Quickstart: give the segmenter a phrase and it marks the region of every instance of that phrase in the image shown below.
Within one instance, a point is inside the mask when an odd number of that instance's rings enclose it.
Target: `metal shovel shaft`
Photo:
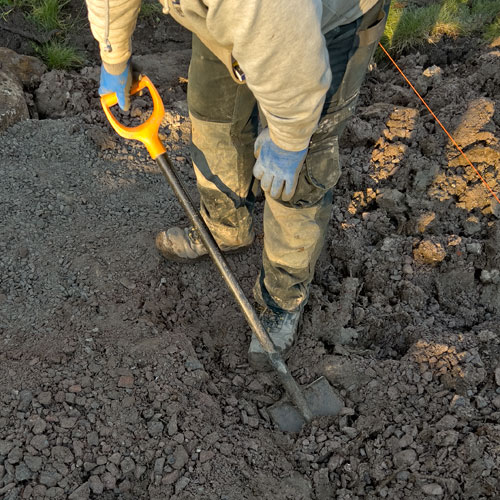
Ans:
[[[287,393],[302,415],[306,422],[310,422],[313,416],[301,390],[289,371],[281,356],[276,350],[267,332],[263,326],[255,310],[251,305],[233,274],[213,237],[185,189],[176,173],[168,156],[164,153],[156,158],[157,163],[168,182],[192,223],[198,231],[203,242],[207,249],[209,254],[241,309],[250,327],[257,337],[262,347],[267,354],[272,365]]]

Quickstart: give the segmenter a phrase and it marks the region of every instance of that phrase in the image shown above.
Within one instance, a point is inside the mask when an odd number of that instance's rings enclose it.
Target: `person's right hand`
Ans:
[[[119,106],[124,111],[128,111],[130,107],[130,90],[132,82],[132,71],[130,61],[128,61],[124,70],[118,74],[114,74],[113,68],[111,68],[103,62],[101,66],[100,86],[98,91],[100,96],[111,93],[115,93],[117,97]]]

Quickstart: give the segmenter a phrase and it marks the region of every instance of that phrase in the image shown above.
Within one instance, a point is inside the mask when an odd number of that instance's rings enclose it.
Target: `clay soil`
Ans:
[[[37,88],[25,89],[34,119],[16,124],[0,136],[0,499],[289,499],[491,499],[500,497],[500,207],[392,66],[382,60],[369,71],[357,112],[342,139],[343,176],[335,189],[328,240],[318,264],[298,343],[288,363],[301,385],[325,375],[345,402],[340,416],[317,420],[297,434],[284,434],[274,427],[265,409],[283,394],[273,373],[257,373],[248,366],[245,356],[251,332],[209,259],[187,266],[165,262],[158,256],[153,244],[156,231],[188,222],[162,176],[141,145],[118,138],[105,121],[97,95],[99,63],[95,46],[84,22],[76,39],[89,61],[80,72],[46,72]],[[496,194],[500,192],[500,51],[477,40],[447,40],[397,60]],[[190,128],[185,95],[190,36],[163,17],[140,20],[134,41],[137,63],[157,83],[167,110],[161,132],[177,170],[195,199],[196,190],[189,151]],[[262,246],[262,198],[256,210],[258,237],[250,250],[227,257],[248,296],[260,266]],[[28,54],[31,46],[11,31],[0,30],[2,45]],[[130,118],[142,120],[150,108],[146,97],[135,99]]]

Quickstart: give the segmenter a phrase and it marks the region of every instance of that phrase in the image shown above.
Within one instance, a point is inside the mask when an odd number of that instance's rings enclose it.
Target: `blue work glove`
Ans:
[[[269,193],[271,197],[276,199],[280,198],[284,201],[288,201],[293,197],[297,184],[302,165],[307,152],[307,148],[297,152],[285,150],[276,145],[272,140],[270,136],[269,129],[265,128],[259,135],[255,143],[254,151],[257,159],[253,169],[254,178],[260,179],[261,188],[266,192]]]
[[[119,107],[124,111],[128,111],[130,107],[130,90],[132,82],[132,73],[130,61],[128,61],[124,70],[119,74],[111,74],[106,68],[104,63],[101,65],[100,86],[98,91],[100,96],[111,93],[115,93],[117,96]]]

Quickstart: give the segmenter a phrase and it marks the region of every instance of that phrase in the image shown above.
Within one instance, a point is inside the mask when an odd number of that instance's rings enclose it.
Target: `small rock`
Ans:
[[[60,420],[60,425],[62,428],[69,429],[73,428],[76,425],[77,419],[76,417],[61,417]]]
[[[98,495],[104,492],[104,486],[100,478],[96,475],[91,475],[88,482],[90,488],[93,493]]]
[[[107,472],[105,472],[101,477],[102,482],[105,489],[112,490],[116,487],[116,479],[111,473]]]
[[[62,479],[62,475],[57,472],[53,471],[42,471],[39,476],[39,482],[44,485],[50,488],[56,486],[57,483]]]
[[[185,362],[185,366],[188,371],[192,371],[199,370],[203,369],[203,366],[200,361],[196,358],[189,357]]]
[[[150,435],[152,437],[161,435],[163,431],[164,427],[164,425],[162,422],[155,420],[148,422],[148,431]]]
[[[89,498],[90,494],[90,487],[88,482],[85,482],[70,494],[68,498],[70,500],[86,500]]]
[[[69,463],[73,462],[74,458],[73,454],[69,448],[62,446],[54,446],[51,451],[51,455],[53,459],[57,462],[65,463]]]
[[[175,483],[178,479],[180,475],[180,474],[179,470],[174,470],[174,471],[165,475],[162,480],[162,484],[166,485],[170,485]]]
[[[458,420],[455,416],[448,414],[444,416],[436,423],[436,429],[441,430],[447,430],[454,429],[458,423]]]
[[[497,395],[492,401],[493,406],[498,409],[500,409],[500,395]]]
[[[180,479],[177,482],[175,486],[175,493],[178,494],[183,490],[186,488],[190,481],[190,479],[184,476]]]
[[[199,455],[199,461],[202,463],[204,463],[212,459],[215,455],[215,453],[211,451],[202,450]]]
[[[474,255],[480,255],[482,251],[482,244],[479,242],[474,242],[466,244],[466,246],[467,252]]]
[[[22,412],[25,412],[30,408],[33,397],[32,392],[28,390],[22,390],[19,394],[19,399],[18,410]]]
[[[123,475],[127,475],[129,473],[133,472],[135,468],[135,464],[134,460],[130,457],[125,457],[122,461],[120,465]]]
[[[47,427],[47,423],[42,418],[38,417],[39,418],[36,418],[33,424],[32,431],[35,434],[41,434],[45,431]]]
[[[8,463],[12,464],[16,464],[20,462],[22,458],[23,454],[22,450],[20,447],[16,447],[12,449],[8,455]]]
[[[7,456],[14,446],[14,443],[10,442],[11,441],[0,440],[0,456]]]
[[[156,459],[153,471],[156,476],[160,476],[162,475],[165,462],[165,457],[161,457],[157,459]]]
[[[443,489],[439,484],[435,483],[429,483],[431,484],[426,484],[422,485],[422,491],[427,495],[435,496],[439,496],[443,495]]]
[[[49,447],[49,440],[48,440],[46,435],[44,434],[36,434],[30,442],[31,446],[37,450],[40,451],[44,450]]]
[[[408,467],[412,465],[416,461],[417,457],[415,450],[411,449],[407,449],[399,452],[395,454],[393,460],[394,464],[397,468]]]
[[[20,482],[29,480],[32,476],[32,472],[25,463],[21,463],[16,467],[15,472],[15,477],[16,481]]]
[[[125,479],[120,483],[118,487],[120,492],[123,493],[127,492],[128,491],[132,488],[131,482],[127,479]]]
[[[182,445],[178,445],[180,446],[177,446],[173,454],[174,461],[171,465],[174,469],[179,470],[183,468],[189,459],[189,456],[185,449]]]
[[[174,436],[178,431],[177,419],[177,415],[175,412],[170,419],[167,427],[168,435],[170,436]]]
[[[122,375],[119,380],[118,383],[118,387],[125,388],[133,388],[134,386],[134,377],[131,375]]]
[[[42,467],[42,459],[40,456],[24,455],[24,461],[30,470],[34,472],[38,472]]]
[[[498,387],[499,386],[500,388],[500,366],[495,369],[495,381]]]
[[[87,434],[87,441],[88,445],[93,446],[98,446],[99,442],[99,437],[97,432],[95,431],[91,431],[91,432]]]
[[[232,384],[237,387],[243,387],[245,384],[245,382],[243,378],[239,375],[235,375],[235,376],[232,381]]]
[[[446,447],[450,447],[456,446],[459,436],[459,432],[452,430],[445,430],[437,433],[434,440],[437,446]]]
[[[122,456],[120,453],[116,452],[117,453],[113,453],[109,458],[109,461],[114,464],[117,465],[121,462],[122,458]],[[104,456],[104,464],[108,461]],[[99,461],[99,458],[98,459]]]

